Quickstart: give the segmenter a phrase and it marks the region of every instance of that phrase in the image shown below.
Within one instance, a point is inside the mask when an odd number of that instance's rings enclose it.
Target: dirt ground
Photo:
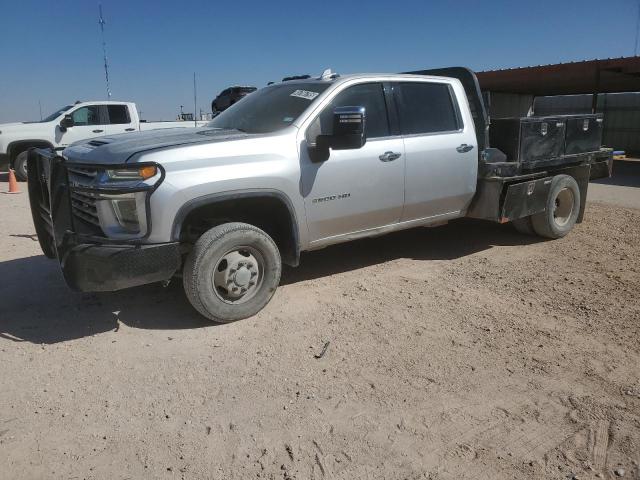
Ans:
[[[191,310],[178,281],[165,288],[153,285],[112,294],[77,294],[66,289],[55,262],[41,256],[24,195],[0,195],[0,477],[4,479],[138,479],[142,478],[229,479],[584,479],[609,478],[640,479],[640,211],[590,202],[585,221],[563,240],[542,241],[517,234],[509,226],[464,220],[436,229],[418,229],[305,254],[300,268],[285,271],[283,284],[268,307],[254,318],[222,326],[211,326]]]

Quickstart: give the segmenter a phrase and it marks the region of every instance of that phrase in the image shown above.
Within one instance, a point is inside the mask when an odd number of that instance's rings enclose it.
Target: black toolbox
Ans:
[[[599,151],[602,144],[603,118],[603,114],[584,114],[582,115],[576,115],[566,116],[565,154],[568,155]]]
[[[522,166],[533,165],[539,162],[561,157],[564,153],[565,147],[565,137],[566,119],[562,116],[550,116],[546,117],[529,117],[492,119],[490,129],[490,146],[499,149],[507,155],[508,162],[516,162]]]

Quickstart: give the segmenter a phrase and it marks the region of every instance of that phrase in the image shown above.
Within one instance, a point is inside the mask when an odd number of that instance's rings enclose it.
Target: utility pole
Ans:
[[[635,39],[634,48],[634,56],[637,56],[638,52],[638,43],[640,27],[640,0],[639,0],[638,5],[638,15],[636,25]]]
[[[196,74],[194,71],[193,77],[194,97],[194,127],[197,127],[197,117],[196,119],[197,111],[197,99],[196,80]]]
[[[102,43],[105,74],[107,94],[108,100],[111,100],[111,93],[110,88],[108,68],[108,64],[106,50],[106,45],[104,33],[104,26],[106,22],[103,20],[102,6],[103,5],[99,4],[99,23],[101,30]]]

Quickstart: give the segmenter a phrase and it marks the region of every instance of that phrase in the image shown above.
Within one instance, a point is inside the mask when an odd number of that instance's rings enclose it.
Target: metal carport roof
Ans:
[[[598,59],[575,62],[507,69],[476,72],[481,89],[485,91],[524,94],[532,94],[538,96],[601,93],[634,92],[640,91],[640,56],[609,59]]]

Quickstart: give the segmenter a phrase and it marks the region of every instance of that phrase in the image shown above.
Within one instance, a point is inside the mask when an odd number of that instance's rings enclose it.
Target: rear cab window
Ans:
[[[393,87],[399,119],[401,135],[413,135],[455,132],[462,129],[463,125],[457,102],[454,95],[453,90],[449,84],[433,82],[396,82]]]
[[[127,106],[125,105],[107,105],[108,121],[109,124],[129,124],[131,121]]]

